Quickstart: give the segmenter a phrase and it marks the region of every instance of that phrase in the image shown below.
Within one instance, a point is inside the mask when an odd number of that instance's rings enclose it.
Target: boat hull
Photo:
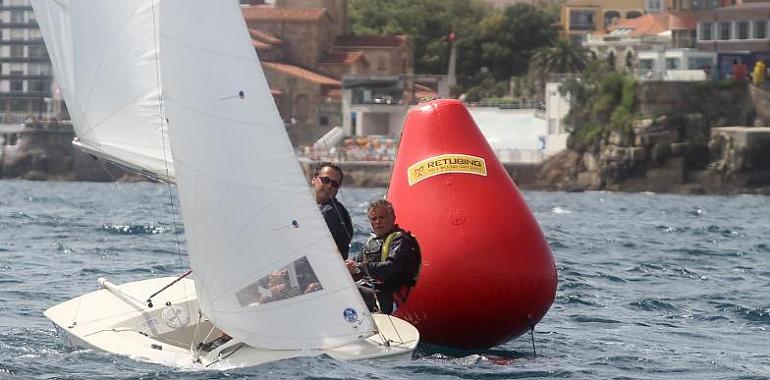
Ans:
[[[171,286],[153,299],[153,307],[149,307],[143,297],[152,294],[177,278],[166,277],[133,282],[116,286],[106,282],[107,288],[85,294],[54,306],[44,312],[45,316],[64,332],[68,343],[72,345],[130,357],[137,360],[185,368],[214,368],[221,369],[254,366],[278,360],[304,356],[313,356],[325,354],[335,359],[347,361],[377,359],[397,360],[410,359],[420,337],[416,329],[405,321],[389,316],[373,315],[375,322],[380,330],[379,334],[331,349],[285,350],[271,350],[255,348],[232,340],[209,351],[197,349],[197,342],[213,340],[223,334],[198,314],[197,298],[193,281],[185,278]]]

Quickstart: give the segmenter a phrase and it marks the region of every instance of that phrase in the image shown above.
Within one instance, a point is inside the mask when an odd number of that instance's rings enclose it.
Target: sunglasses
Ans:
[[[340,187],[340,183],[336,180],[334,180],[328,177],[324,176],[318,176],[320,177],[316,177],[321,181],[322,184],[326,185],[331,184],[331,186],[335,188],[339,188]]]

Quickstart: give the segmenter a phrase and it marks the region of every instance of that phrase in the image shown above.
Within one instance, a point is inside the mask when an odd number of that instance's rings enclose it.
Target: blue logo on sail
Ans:
[[[350,323],[354,323],[354,322],[358,321],[358,313],[352,308],[348,308],[343,311],[343,316],[346,321]]]

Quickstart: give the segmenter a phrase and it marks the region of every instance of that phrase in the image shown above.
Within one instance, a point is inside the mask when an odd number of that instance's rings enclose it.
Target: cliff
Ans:
[[[567,149],[544,162],[539,171],[535,188],[573,191],[592,190],[672,192],[679,193],[770,193],[770,129],[753,125],[767,125],[770,120],[770,93],[763,89],[748,85],[709,85],[702,82],[659,82],[640,84],[637,89],[638,108],[642,117],[634,121],[628,130],[612,130],[604,137],[592,143],[583,143],[571,138]]]

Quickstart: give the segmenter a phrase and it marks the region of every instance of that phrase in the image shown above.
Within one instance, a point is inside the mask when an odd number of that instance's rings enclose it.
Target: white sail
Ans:
[[[161,64],[165,104],[190,259],[202,312],[217,326],[235,338],[252,346],[273,349],[325,348],[337,346],[372,334],[373,321],[339,255],[297,161],[249,37],[238,2],[234,0],[162,0],[160,4]]]
[[[53,65],[55,78],[62,92],[75,128],[77,138],[75,145],[89,153],[164,181],[173,181],[173,167],[165,131],[165,123],[161,117],[160,84],[157,50],[158,45],[155,25],[158,19],[156,1],[148,0],[31,0]]]

